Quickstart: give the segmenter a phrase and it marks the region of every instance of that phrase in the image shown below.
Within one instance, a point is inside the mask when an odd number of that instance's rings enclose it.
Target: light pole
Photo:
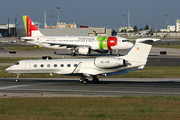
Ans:
[[[59,25],[59,11],[60,7],[58,5],[57,10],[58,11],[57,14],[58,14],[57,17],[57,21],[58,29],[59,27],[58,23]]]
[[[168,23],[167,19],[168,15],[167,14],[165,15],[166,19],[166,33],[167,31],[167,27]]]
[[[130,28],[130,9],[128,9],[128,32]]]
[[[51,27],[51,17],[53,17],[53,15],[49,15],[50,19],[50,29]]]
[[[123,15],[124,19],[124,33],[125,31],[125,21],[126,15]]]

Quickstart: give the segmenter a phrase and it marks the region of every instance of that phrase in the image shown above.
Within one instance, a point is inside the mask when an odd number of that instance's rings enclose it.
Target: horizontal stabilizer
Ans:
[[[143,66],[138,67],[137,69],[125,70],[118,72],[111,73],[103,74],[101,75],[105,77],[113,75],[121,74],[128,73],[134,71],[141,70],[145,67]]]

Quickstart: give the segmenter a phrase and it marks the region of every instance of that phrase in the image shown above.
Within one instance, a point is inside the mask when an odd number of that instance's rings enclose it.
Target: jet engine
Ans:
[[[100,58],[95,58],[94,62],[95,66],[99,67],[100,68],[111,68],[121,66],[126,65],[126,63],[125,59],[117,58],[112,58],[102,57]]]
[[[80,54],[87,55],[91,53],[91,48],[84,46],[80,47],[79,47],[78,51]]]

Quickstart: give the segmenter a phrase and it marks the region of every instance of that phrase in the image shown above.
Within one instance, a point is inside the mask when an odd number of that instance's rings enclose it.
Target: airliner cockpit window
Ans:
[[[17,62],[13,65],[19,65],[19,62]]]
[[[131,42],[128,40],[122,40],[122,42]]]

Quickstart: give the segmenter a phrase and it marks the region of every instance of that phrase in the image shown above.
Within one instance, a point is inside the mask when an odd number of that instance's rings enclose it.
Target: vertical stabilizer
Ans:
[[[29,17],[29,16],[24,15],[23,17],[22,15],[23,19],[24,25],[26,33],[26,34],[28,37],[33,36],[43,36],[43,34],[39,31],[35,25]]]
[[[124,57],[126,60],[135,61],[139,63],[146,63],[147,59],[148,56],[152,46],[153,42],[156,41],[160,40],[161,39],[147,38],[143,38],[141,39],[137,39],[135,44],[132,48],[125,57],[124,55]]]

